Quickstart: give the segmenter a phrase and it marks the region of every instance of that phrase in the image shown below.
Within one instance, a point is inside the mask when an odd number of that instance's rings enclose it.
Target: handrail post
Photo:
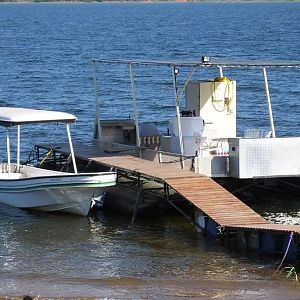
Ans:
[[[268,106],[269,118],[272,135],[272,137],[276,137],[274,122],[273,118],[271,102],[269,91],[268,81],[267,76],[266,68],[264,67],[262,68],[264,80],[265,85],[265,89],[267,101]]]

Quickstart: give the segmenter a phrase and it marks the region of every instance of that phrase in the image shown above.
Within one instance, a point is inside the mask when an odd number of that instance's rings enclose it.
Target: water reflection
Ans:
[[[110,213],[100,212],[97,216],[90,218],[80,218],[68,215],[57,215],[29,212],[0,205],[0,266],[2,271],[0,275],[0,294],[14,295],[28,293],[59,297],[62,292],[64,296],[99,296],[99,289],[105,291],[104,296],[108,294],[120,298],[135,295],[154,295],[167,296],[171,294],[175,296],[188,296],[199,295],[203,292],[196,288],[198,284],[212,284],[204,294],[209,295],[220,295],[224,292],[215,289],[217,284],[226,282],[230,285],[236,281],[249,281],[264,280],[270,276],[276,262],[272,260],[262,260],[258,257],[245,256],[225,248],[220,241],[208,239],[194,230],[193,226],[180,216],[167,216],[163,218],[139,219],[135,226],[130,225],[130,218]],[[181,286],[176,288],[176,281]]]
[[[300,225],[300,204],[298,195],[289,194],[287,193],[278,193],[274,192],[264,196],[259,199],[259,201],[250,204],[253,209],[257,211],[266,219],[270,222],[273,223],[287,224]]]

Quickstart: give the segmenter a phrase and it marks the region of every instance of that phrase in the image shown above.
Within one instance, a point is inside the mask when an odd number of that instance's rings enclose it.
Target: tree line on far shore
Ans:
[[[30,3],[51,2],[235,2],[237,1],[229,0],[0,0],[0,3],[11,2],[17,2],[22,3],[26,2]],[[300,0],[238,0],[238,2],[299,2]]]

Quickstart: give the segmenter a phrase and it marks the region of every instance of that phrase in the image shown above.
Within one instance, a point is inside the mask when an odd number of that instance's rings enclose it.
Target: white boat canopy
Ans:
[[[34,109],[23,108],[5,107],[0,107],[0,125],[3,126],[8,127],[25,124],[55,122],[70,123],[74,122],[77,118],[73,115],[68,113],[55,111],[40,110]]]
[[[67,113],[55,111],[40,110],[34,109],[23,108],[5,107],[0,107],[0,126],[6,127],[7,135],[7,149],[8,171],[9,175],[11,172],[10,159],[10,143],[9,128],[16,125],[18,130],[17,135],[17,166],[19,169],[20,163],[20,125],[26,124],[45,123],[66,123],[66,125],[69,143],[72,160],[73,162],[74,172],[77,173],[77,169],[73,147],[70,132],[69,123],[73,122],[77,119],[74,115]]]
[[[92,59],[93,63],[114,64],[144,65],[170,66],[185,67],[212,67],[245,68],[260,68],[264,67],[273,68],[300,68],[300,60],[274,60],[270,61],[266,60],[234,59],[219,58],[217,57],[203,56],[200,60],[188,60],[180,61],[176,60],[172,61],[145,60],[126,60],[116,59],[112,60],[106,59]]]

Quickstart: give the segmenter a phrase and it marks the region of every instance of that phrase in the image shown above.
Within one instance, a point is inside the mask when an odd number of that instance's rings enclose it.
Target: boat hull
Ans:
[[[100,196],[108,187],[115,185],[116,176],[114,172],[89,173],[85,174],[66,174],[62,173],[48,176],[51,171],[47,170],[47,176],[41,176],[28,178],[12,179],[0,179],[0,203],[20,208],[40,210],[41,211],[57,211],[86,216],[89,211],[92,198]]]

